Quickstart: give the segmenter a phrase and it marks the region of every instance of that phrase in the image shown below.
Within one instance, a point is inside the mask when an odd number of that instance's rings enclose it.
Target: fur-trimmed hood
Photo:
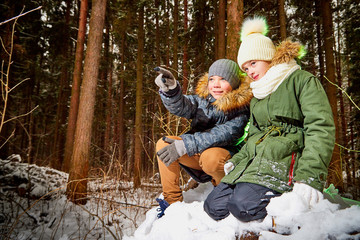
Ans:
[[[244,78],[241,82],[240,86],[236,89],[229,92],[219,99],[218,99],[212,103],[217,109],[217,110],[225,112],[229,112],[233,110],[241,109],[249,106],[250,101],[253,96],[252,92],[250,88],[250,82],[248,78]],[[208,84],[208,73],[207,73],[201,77],[198,82],[195,91],[198,96],[205,99],[209,97]]]
[[[291,41],[292,40],[286,40],[282,42],[276,47],[276,51],[274,56],[271,62],[270,67],[280,64],[285,63],[289,63],[289,61],[298,57],[301,55],[301,49],[302,47],[300,43]]]

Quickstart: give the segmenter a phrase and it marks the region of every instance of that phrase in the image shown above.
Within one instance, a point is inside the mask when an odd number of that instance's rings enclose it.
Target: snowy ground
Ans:
[[[272,199],[267,209],[269,214],[262,222],[243,223],[230,216],[221,221],[213,221],[203,210],[203,201],[212,189],[212,184],[201,184],[198,188],[184,192],[184,202],[176,203],[169,207],[161,219],[157,219],[156,203],[155,198],[159,196],[161,190],[157,184],[152,184],[134,191],[129,183],[120,181],[113,178],[107,178],[93,179],[89,181],[90,199],[86,205],[82,206],[75,205],[68,201],[64,194],[66,188],[67,174],[48,168],[22,163],[18,156],[14,155],[5,160],[0,160],[0,239],[57,239],[61,240],[80,239],[86,239],[163,240],[185,240],[215,240],[238,239],[250,232],[254,232],[260,235],[260,239],[308,239],[360,239],[360,207],[354,206],[344,209],[339,209],[339,205],[333,204],[326,200],[321,201],[315,208],[310,209],[293,193],[284,194],[280,197]]]

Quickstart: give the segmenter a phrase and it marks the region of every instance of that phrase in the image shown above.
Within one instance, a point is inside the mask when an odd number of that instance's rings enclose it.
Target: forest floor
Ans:
[[[89,197],[86,205],[75,205],[67,199],[65,194],[68,174],[46,167],[41,167],[21,162],[20,156],[14,155],[5,160],[0,160],[0,239],[59,239],[63,240],[70,239],[121,239],[125,236],[133,234],[135,230],[145,219],[145,212],[157,205],[156,198],[161,192],[161,185],[157,183],[147,183],[135,191],[132,187],[132,183],[120,181],[115,178],[91,178],[88,182]]]
[[[66,199],[65,194],[68,174],[46,167],[22,163],[19,155],[13,155],[5,160],[0,160],[0,239],[47,239],[65,240],[76,239],[114,239],[137,240],[147,239],[165,240],[178,239],[195,240],[282,239],[360,239],[360,206],[342,209],[326,200],[322,201],[313,209],[307,209],[297,196],[290,193],[282,196],[271,201],[267,209],[269,214],[263,221],[255,221],[248,223],[243,223],[231,216],[221,221],[213,221],[203,210],[203,202],[213,187],[210,183],[200,185],[194,189],[184,192],[184,201],[173,204],[165,211],[165,217],[157,218],[157,203],[155,199],[161,196],[161,187],[155,175],[153,180],[142,184],[141,188],[134,190],[131,182],[121,181],[115,177],[106,176],[89,179],[88,184],[89,196],[86,205],[76,205]]]

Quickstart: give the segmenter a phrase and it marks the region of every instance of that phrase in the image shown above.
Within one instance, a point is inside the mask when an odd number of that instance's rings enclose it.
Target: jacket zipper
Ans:
[[[294,166],[296,158],[296,154],[294,151],[292,154],[291,164],[290,165],[289,176],[288,185],[290,186],[292,184],[293,180],[293,176]]]

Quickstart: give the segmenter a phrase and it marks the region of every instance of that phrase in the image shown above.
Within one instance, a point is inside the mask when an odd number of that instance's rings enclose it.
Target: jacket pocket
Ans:
[[[262,149],[258,153],[257,160],[259,163],[258,174],[263,177],[264,181],[269,181],[276,185],[288,185],[291,166],[294,167],[294,166],[299,148],[291,139],[284,137],[280,136],[276,137],[269,136],[257,147]]]

